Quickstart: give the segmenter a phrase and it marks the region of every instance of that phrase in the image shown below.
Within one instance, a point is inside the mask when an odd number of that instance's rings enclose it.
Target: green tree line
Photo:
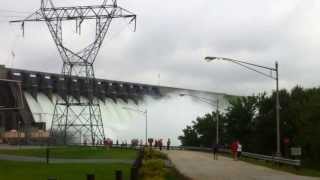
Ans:
[[[219,113],[220,144],[224,145],[228,145],[234,141],[239,140],[243,146],[243,150],[247,152],[257,153],[269,155],[274,154],[276,150],[276,111],[275,107],[276,97],[276,93],[274,92],[268,96],[264,93],[246,97],[233,97],[228,99],[229,105],[227,109],[223,113]],[[320,88],[311,88],[305,89],[299,86],[295,86],[290,92],[284,89],[279,91],[280,103],[280,118],[281,140],[281,154],[286,157],[291,157],[290,152],[291,147],[302,147],[302,156],[303,162],[309,165],[317,165],[320,159]],[[183,146],[195,146],[210,147],[215,143],[216,133],[216,109],[211,112],[191,122],[193,123],[182,130],[183,134],[179,138]]]

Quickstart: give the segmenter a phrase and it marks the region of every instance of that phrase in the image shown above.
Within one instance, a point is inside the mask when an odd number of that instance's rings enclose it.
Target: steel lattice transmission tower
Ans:
[[[117,5],[117,0],[108,1],[104,0],[101,5],[93,6],[55,7],[52,0],[41,0],[41,8],[23,20],[19,20],[11,21],[11,23],[21,23],[24,32],[24,22],[45,21],[48,27],[62,59],[63,63],[62,74],[64,74],[64,79],[62,79],[68,87],[65,89],[72,89],[72,76],[80,76],[83,80],[81,89],[86,89],[86,98],[80,98],[76,99],[66,92],[57,99],[55,106],[50,133],[52,137],[57,139],[58,135],[62,139],[64,144],[70,143],[68,138],[85,136],[89,136],[92,144],[99,141],[102,141],[105,137],[99,102],[93,95],[94,86],[96,84],[93,65],[105,37],[109,29],[111,22],[114,18],[128,18],[130,23],[133,22],[136,27],[136,15],[129,11]],[[75,21],[77,31],[81,30],[81,24],[88,20],[95,20],[96,24],[95,38],[93,42],[79,52],[75,52],[65,46],[63,42],[62,29],[62,21]]]

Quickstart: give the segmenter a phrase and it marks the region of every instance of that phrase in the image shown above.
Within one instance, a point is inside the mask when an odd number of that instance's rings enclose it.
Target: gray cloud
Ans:
[[[260,1],[248,0],[240,1],[194,0],[186,1],[155,0],[151,1],[143,0],[120,0],[119,4],[138,14],[137,32],[133,33],[124,21],[114,23],[96,62],[96,75],[105,78],[154,84],[158,83],[158,74],[161,74],[160,84],[165,85],[230,93],[247,95],[261,91],[271,91],[274,87],[273,81],[226,62],[206,63],[201,59],[208,55],[212,55],[235,58],[265,65],[273,66],[275,60],[279,61],[280,67],[280,87],[289,88],[297,84],[309,87],[319,85],[317,76],[320,63],[317,59],[319,55],[318,49],[320,42],[318,36],[320,29],[317,18],[319,15],[320,3],[314,0],[306,1],[297,0],[269,1]],[[14,51],[16,55],[14,67],[55,72],[59,72],[61,64],[57,51],[47,29],[44,25],[28,24],[26,28],[26,35],[24,39],[15,37],[19,34],[19,26],[1,22],[0,27],[0,41],[5,43],[0,43],[0,64],[10,64],[10,51]],[[20,11],[32,11],[39,6],[38,0],[29,0],[28,3],[1,1],[0,6],[5,9]],[[74,44],[83,44],[91,39],[83,37],[93,31],[90,26],[86,26],[81,40]],[[68,29],[66,41],[71,45],[76,36],[70,36],[74,32]],[[58,5],[65,3],[72,5],[73,1],[56,0]],[[93,4],[100,1],[95,0],[79,2]],[[2,12],[0,18],[5,19]]]

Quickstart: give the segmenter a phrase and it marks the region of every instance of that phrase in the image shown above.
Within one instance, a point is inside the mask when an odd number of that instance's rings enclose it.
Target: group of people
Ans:
[[[160,148],[158,149],[161,151],[163,147],[163,139],[154,140],[153,138],[149,138],[148,141],[150,147]],[[168,138],[167,143],[167,150],[171,149],[170,148],[171,142],[170,138]],[[154,141],[154,146],[153,144]]]
[[[239,160],[237,159],[241,157],[242,150],[242,146],[239,140],[235,141],[230,145],[232,146],[230,146],[234,161],[235,160]]]
[[[239,140],[237,140],[232,143],[231,143],[230,147],[232,154],[234,160],[238,160],[241,156],[242,150],[242,146]],[[218,158],[218,154],[220,146],[219,144],[214,144],[212,147],[214,158],[214,160],[217,160]]]
[[[114,144],[112,139],[110,138],[105,138],[101,143],[100,145],[103,145],[108,148],[112,147],[114,145],[118,147],[132,147],[141,146],[139,147],[147,146],[156,148],[160,148],[158,149],[161,150],[166,147],[167,150],[170,150],[171,141],[169,137],[166,142],[166,146],[164,145],[163,144],[163,139],[158,139],[148,138],[147,143],[146,141],[145,145],[142,139],[133,139],[131,140],[131,144],[128,144],[127,140],[123,140],[120,145],[119,139],[118,141],[117,139],[115,144]],[[88,144],[87,143],[86,139],[85,141],[84,139],[84,145]]]

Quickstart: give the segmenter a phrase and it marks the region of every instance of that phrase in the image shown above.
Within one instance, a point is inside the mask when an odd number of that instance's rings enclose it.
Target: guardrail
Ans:
[[[242,152],[241,156],[242,156],[254,159],[267,161],[277,163],[283,164],[290,165],[297,167],[301,166],[301,160],[297,159],[291,159],[275,156],[271,156],[258,154],[246,152]],[[178,150],[188,150],[197,151],[208,152],[212,152],[212,148],[200,147],[181,146],[172,146],[171,149]],[[218,151],[226,153],[230,153],[232,152],[228,149],[221,149]]]
[[[243,156],[251,158],[256,159],[262,160],[269,161],[277,163],[285,164],[294,166],[298,167],[301,166],[301,160],[290,159],[276,156],[269,156],[265,155],[257,154],[246,152],[242,152],[242,154]]]
[[[297,159],[291,159],[275,156],[265,155],[252,153],[246,152],[242,152],[241,156],[242,156],[254,159],[267,161],[282,164],[291,165],[296,167],[300,167],[301,165],[301,160]],[[203,147],[183,146],[170,146],[170,149],[175,150],[186,150],[197,151],[208,152],[212,152],[212,148]],[[140,146],[142,145],[133,146],[129,144],[123,145],[116,145],[114,144],[109,147],[115,148],[128,149],[136,149],[136,150],[140,149],[145,146],[144,145]],[[231,153],[230,149],[219,149],[220,152],[231,154]],[[167,146],[163,146],[163,149],[167,148],[165,147]]]

